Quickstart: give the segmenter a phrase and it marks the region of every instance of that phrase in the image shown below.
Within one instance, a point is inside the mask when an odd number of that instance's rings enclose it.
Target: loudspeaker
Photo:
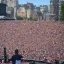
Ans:
[[[4,4],[0,3],[0,16],[6,16],[6,4]]]

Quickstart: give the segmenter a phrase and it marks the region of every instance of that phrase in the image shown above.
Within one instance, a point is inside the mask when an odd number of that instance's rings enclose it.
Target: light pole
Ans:
[[[4,63],[7,63],[7,56],[6,51],[6,47],[4,47]]]
[[[14,18],[16,21],[17,12],[17,8],[18,8],[17,4],[17,0],[14,0],[14,6],[13,4],[14,10]]]

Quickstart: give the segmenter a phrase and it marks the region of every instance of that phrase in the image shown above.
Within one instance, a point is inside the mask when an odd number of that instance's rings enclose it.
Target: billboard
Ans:
[[[6,4],[4,4],[0,3],[0,16],[6,16]]]

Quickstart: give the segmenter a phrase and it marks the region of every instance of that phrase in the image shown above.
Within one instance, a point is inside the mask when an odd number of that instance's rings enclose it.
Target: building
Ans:
[[[29,7],[27,10],[27,18],[30,19],[31,15],[31,9]]]
[[[24,6],[25,5],[19,5],[18,11],[17,12],[17,16],[24,17],[26,17],[26,10]]]
[[[55,15],[54,12],[54,6],[53,2],[55,1],[51,0],[50,1],[50,20],[54,20]]]
[[[50,19],[50,5],[48,5],[48,13],[46,15],[46,20],[49,21]]]
[[[23,5],[27,8],[30,8],[32,11],[34,8],[34,7],[33,3],[28,3],[27,1],[27,4]]]
[[[38,11],[36,7],[36,5],[33,11],[32,18],[37,20],[38,19],[37,12]]]
[[[60,20],[61,10],[61,3],[64,2],[64,0],[51,0],[50,3],[50,19],[53,20],[57,21]]]
[[[31,19],[29,18],[33,17],[34,13],[34,5],[31,3],[26,3],[28,4],[20,5],[18,8],[17,15],[21,17],[26,17],[27,19]]]
[[[57,22],[59,19],[59,0],[54,0],[54,7],[55,19]]]
[[[16,19],[17,13],[18,1],[19,0],[0,0],[0,3],[3,3],[7,5],[6,10],[7,15],[6,16],[7,18]]]
[[[34,12],[35,6],[34,7],[33,3],[30,3],[26,2],[28,3],[24,5],[27,11],[27,18],[30,14],[30,17],[33,17],[34,16]]]
[[[48,13],[50,13],[50,5],[48,5]]]
[[[42,7],[42,5],[38,7],[36,7],[36,5],[31,4],[33,3],[26,3],[28,4],[23,4],[19,5],[17,13],[17,16],[19,16],[23,18],[26,17],[28,19],[34,19],[32,20],[36,19],[37,20],[39,16],[38,13],[39,12],[41,12],[40,16],[40,20],[43,20],[43,16],[45,21],[46,14],[48,13],[48,5],[43,5]]]
[[[43,13],[44,13],[45,7],[44,8],[41,4],[40,8],[40,12]]]
[[[17,13],[18,4],[18,0],[7,0],[7,10],[8,14],[12,15],[9,17],[16,19]]]
[[[50,0],[50,20],[53,20],[58,21],[59,19],[59,0]]]
[[[20,5],[17,12],[17,16],[21,16],[20,17],[29,19],[31,16],[31,9],[24,6],[25,5]]]
[[[48,5],[42,5],[44,6],[40,5],[40,11],[42,14],[41,18],[42,17],[41,21],[42,20],[46,20],[46,15],[48,12]]]
[[[43,5],[44,9],[45,12],[48,13],[48,5]]]

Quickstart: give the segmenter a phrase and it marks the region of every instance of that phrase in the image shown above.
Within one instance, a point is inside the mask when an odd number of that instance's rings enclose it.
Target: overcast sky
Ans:
[[[35,5],[39,6],[40,5],[49,5],[50,4],[50,0],[19,0],[19,4],[26,4],[27,2],[32,3]]]

